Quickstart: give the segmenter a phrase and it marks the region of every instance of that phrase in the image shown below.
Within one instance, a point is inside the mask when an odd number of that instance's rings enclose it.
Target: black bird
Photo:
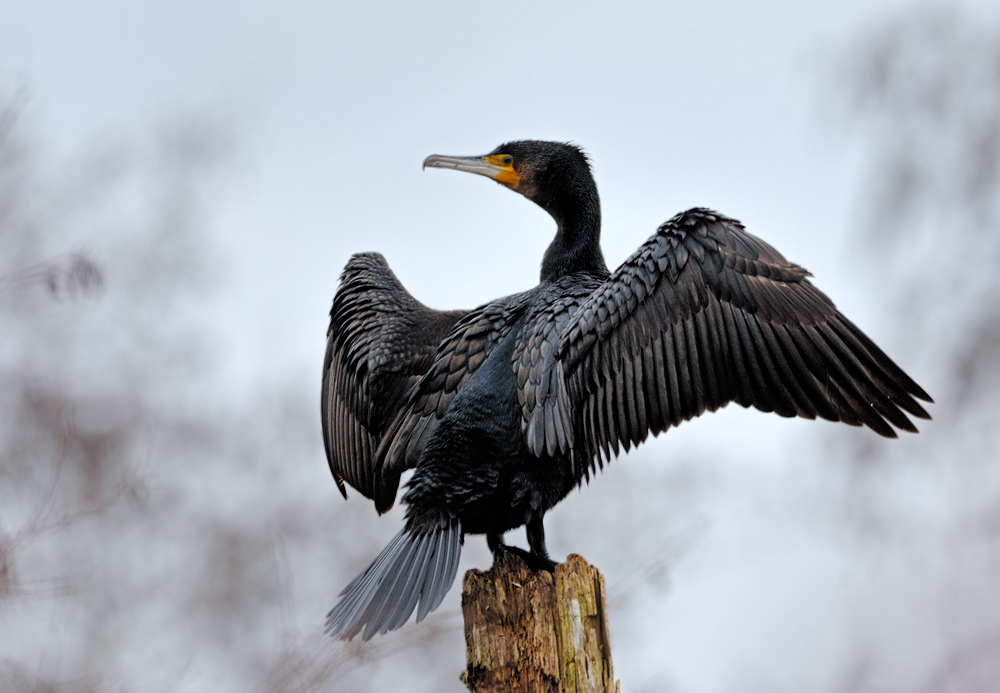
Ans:
[[[555,567],[544,545],[543,515],[614,454],[691,418],[734,402],[787,417],[821,418],[869,428],[886,437],[897,437],[893,428],[917,432],[907,415],[930,419],[917,400],[933,400],[809,282],[807,272],[746,231],[738,221],[699,207],[672,217],[613,273],[608,272],[600,246],[601,213],[597,189],[585,154],[576,145],[515,140],[482,157],[429,156],[423,167],[452,168],[489,177],[540,205],[556,221],[556,236],[543,257],[539,286],[468,311],[438,312],[420,304],[404,289],[379,253],[355,254],[347,264],[332,306],[322,390],[322,424],[329,465],[346,499],[345,481],[374,502],[379,514],[392,507],[403,471],[416,469],[404,492],[406,526],[363,573],[344,589],[326,624],[331,635],[348,640],[363,631],[364,639],[401,627],[419,604],[417,622],[439,605],[456,575],[464,534],[484,534],[495,557],[506,551],[519,551],[535,569]],[[503,533],[525,524],[530,552],[503,545]]]

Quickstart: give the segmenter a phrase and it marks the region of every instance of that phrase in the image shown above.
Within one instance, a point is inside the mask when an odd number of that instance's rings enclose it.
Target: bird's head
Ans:
[[[545,209],[561,224],[569,214],[579,208],[582,198],[591,203],[597,203],[597,194],[587,157],[579,147],[566,143],[530,140],[506,142],[484,156],[453,156],[431,155],[424,160],[423,167],[445,168],[483,175],[523,195]]]

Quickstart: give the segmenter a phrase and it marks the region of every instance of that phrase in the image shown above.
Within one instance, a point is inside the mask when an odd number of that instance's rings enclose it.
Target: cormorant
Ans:
[[[429,156],[423,167],[449,168],[486,176],[534,201],[555,219],[557,234],[543,257],[539,285],[528,291],[496,300],[471,311],[435,312],[411,297],[378,253],[357,254],[348,261],[332,306],[322,390],[322,420],[326,454],[337,485],[346,498],[345,481],[373,501],[380,514],[392,507],[402,472],[415,469],[404,494],[406,525],[368,568],[344,589],[326,624],[329,634],[347,641],[363,631],[364,639],[401,627],[417,607],[417,622],[438,606],[454,580],[465,534],[484,534],[495,557],[506,551],[519,551],[535,569],[554,567],[544,542],[543,516],[614,454],[689,419],[732,402],[788,417],[821,418],[869,428],[886,437],[897,437],[893,428],[917,432],[907,415],[930,419],[917,400],[933,400],[808,280],[809,273],[751,234],[738,221],[701,207],[675,215],[612,274],[606,266],[600,246],[601,207],[587,156],[573,144],[514,140],[480,157]],[[525,524],[530,552],[503,545],[503,533]]]

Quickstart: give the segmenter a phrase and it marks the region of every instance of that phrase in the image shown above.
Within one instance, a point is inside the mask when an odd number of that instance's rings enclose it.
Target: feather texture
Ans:
[[[670,427],[733,402],[788,417],[821,418],[867,427],[886,437],[916,429],[909,417],[930,418],[918,401],[931,398],[809,282],[807,271],[743,229],[739,222],[699,207],[673,217],[612,274],[600,249],[601,212],[597,190],[587,159],[576,145],[522,140],[506,143],[485,158],[431,156],[424,164],[495,176],[493,160],[509,162],[501,181],[545,209],[556,222],[556,234],[543,259],[538,287],[465,312],[440,313],[426,308],[405,291],[379,254],[355,255],[345,269],[331,312],[322,396],[323,434],[330,466],[342,492],[348,483],[373,500],[379,513],[393,505],[402,472],[414,468],[405,496],[407,526],[347,588],[327,619],[328,632],[345,640],[400,628],[415,610],[419,621],[439,604],[456,574],[463,532],[486,534],[492,551],[503,552],[503,533],[525,524],[534,565],[551,568],[541,519],[577,485],[617,455]]]
[[[340,593],[340,600],[327,616],[326,631],[334,637],[349,641],[363,631],[363,640],[370,640],[373,636],[397,629],[406,623],[419,603],[417,622],[439,606],[456,576],[461,549],[462,534],[459,520],[445,517],[438,525],[428,528],[408,527],[396,535],[370,566]]]
[[[466,312],[462,311],[439,312],[428,308],[414,299],[399,282],[379,253],[354,255],[345,267],[331,310],[321,396],[321,418],[325,447],[330,468],[342,494],[346,497],[345,481],[368,498],[374,498],[380,487],[390,486],[381,493],[395,495],[398,478],[385,480],[375,475],[375,453],[385,432],[405,402],[409,392],[431,365],[440,343]]]
[[[549,397],[531,408],[558,412],[553,421],[567,429],[554,431],[555,442],[537,435],[527,438],[528,447],[536,454],[560,448],[559,441],[572,439],[576,456],[593,464],[645,438],[732,401],[784,416],[816,417],[869,427],[884,437],[896,437],[893,427],[916,432],[908,416],[930,418],[916,400],[930,401],[930,397],[808,281],[808,271],[786,260],[769,245],[746,232],[739,222],[699,207],[671,218],[576,309],[570,320],[561,321],[559,335],[544,334],[554,345],[549,371],[563,374],[566,399]]]

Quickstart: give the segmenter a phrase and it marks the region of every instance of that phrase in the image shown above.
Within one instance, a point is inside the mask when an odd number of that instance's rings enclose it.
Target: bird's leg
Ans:
[[[557,562],[550,558],[545,543],[543,520],[542,515],[536,517],[532,516],[530,520],[526,523],[526,531],[528,543],[531,550],[529,564],[534,570],[546,570],[550,572],[554,571]]]
[[[493,555],[494,563],[500,560],[505,553],[509,553],[519,556],[533,571],[546,570],[553,571],[556,563],[548,559],[544,546],[544,536],[541,541],[541,549],[543,553],[541,557],[537,554],[533,544],[533,550],[529,552],[519,547],[503,544],[503,534],[487,534],[487,544]],[[531,535],[529,532],[529,543]]]
[[[487,544],[493,556],[494,562],[498,561],[508,547],[503,542],[503,534],[487,534]]]
[[[488,546],[494,557],[494,562],[498,562],[505,553],[511,553],[520,556],[530,566],[534,568],[532,564],[533,557],[530,553],[518,547],[507,545],[503,543],[503,533],[495,533],[493,534],[487,534],[487,540]]]

